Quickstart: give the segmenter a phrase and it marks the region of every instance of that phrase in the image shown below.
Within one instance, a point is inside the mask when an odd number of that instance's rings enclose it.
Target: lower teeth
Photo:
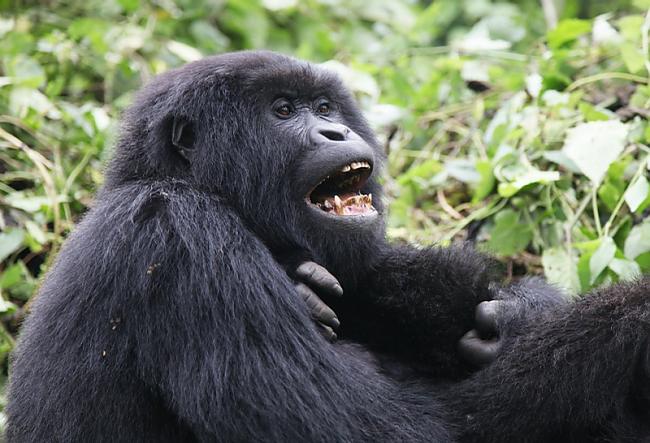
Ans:
[[[327,199],[323,202],[315,203],[319,208],[327,212],[331,212],[332,211],[338,215],[346,215],[346,208],[349,209],[348,214],[355,214],[354,207],[361,210],[356,212],[364,212],[372,207],[372,194],[361,194],[359,195],[352,196],[343,200],[336,194],[333,199]]]

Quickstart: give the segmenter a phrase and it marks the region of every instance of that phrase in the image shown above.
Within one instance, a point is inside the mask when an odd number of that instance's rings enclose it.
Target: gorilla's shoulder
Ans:
[[[112,243],[121,238],[128,242],[140,237],[155,239],[178,236],[186,239],[197,238],[196,233],[201,232],[203,238],[215,234],[225,239],[226,235],[241,223],[234,209],[218,195],[191,187],[186,182],[173,180],[128,183],[105,189],[99,195],[94,207],[85,218],[79,229],[86,238],[105,238]]]

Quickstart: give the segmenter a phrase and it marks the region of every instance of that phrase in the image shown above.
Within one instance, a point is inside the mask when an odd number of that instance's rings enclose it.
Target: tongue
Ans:
[[[328,210],[331,208],[337,215],[341,215],[362,214],[368,211],[372,208],[372,194],[367,195],[363,194],[358,195],[352,194],[354,195],[344,196],[342,200],[338,195],[327,198],[325,201],[324,207]]]

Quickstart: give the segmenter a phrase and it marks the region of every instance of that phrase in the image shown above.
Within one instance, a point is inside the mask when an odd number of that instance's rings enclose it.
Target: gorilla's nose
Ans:
[[[341,142],[353,139],[358,139],[358,136],[345,125],[334,123],[331,123],[314,126],[310,132],[310,138],[312,143],[317,144],[332,142]]]

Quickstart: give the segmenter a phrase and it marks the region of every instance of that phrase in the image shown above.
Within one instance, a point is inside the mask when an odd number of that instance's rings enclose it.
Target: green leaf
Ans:
[[[445,169],[450,176],[462,182],[473,184],[480,182],[481,176],[478,172],[474,163],[468,159],[461,158],[451,160],[445,163]]]
[[[118,4],[123,8],[125,12],[130,13],[136,11],[140,6],[140,1],[138,0],[117,0]]]
[[[40,115],[44,115],[52,119],[61,119],[61,113],[57,106],[42,93],[39,90],[25,87],[17,87],[12,89],[9,98],[9,108],[12,114],[19,117],[24,118],[31,108]]]
[[[641,269],[643,273],[650,273],[650,252],[646,252],[646,253],[641,254],[635,258],[635,262],[639,264]]]
[[[625,200],[628,206],[632,212],[636,211],[639,206],[645,201],[648,196],[650,190],[650,186],[647,180],[644,176],[640,176],[628,189],[625,193]]]
[[[591,28],[591,24],[588,20],[572,19],[565,19],[560,22],[557,27],[551,30],[547,34],[547,39],[549,46],[553,49],[558,48],[576,39],[580,36],[590,32]]]
[[[594,121],[605,121],[610,119],[616,115],[605,109],[600,109],[589,103],[585,102],[580,102],[578,106],[579,110],[583,115],[587,122]]]
[[[31,238],[35,240],[40,245],[47,243],[47,235],[36,223],[31,220],[27,220],[25,223],[25,227]]]
[[[21,247],[24,239],[25,234],[23,230],[19,229],[11,229],[6,232],[0,233],[0,261],[2,261]]]
[[[518,177],[515,181],[508,183],[502,183],[498,185],[498,194],[506,198],[514,195],[526,186],[537,183],[546,184],[550,182],[560,180],[560,173],[556,171],[543,171],[532,169]]]
[[[625,42],[620,46],[621,56],[625,64],[628,71],[634,74],[639,73],[645,69],[643,53],[635,44],[629,42]]]
[[[580,283],[578,275],[577,264],[574,256],[569,253],[565,248],[557,247],[552,247],[544,250],[542,257],[542,262],[544,269],[545,276],[549,282],[567,291],[572,294],[578,293],[580,289]]]
[[[7,63],[7,74],[13,78],[13,83],[19,85],[29,88],[39,88],[46,82],[46,75],[44,70],[38,62],[32,58],[23,55],[19,55]]]
[[[543,157],[548,160],[557,164],[570,171],[575,173],[579,173],[581,171],[578,167],[571,159],[567,157],[565,153],[559,150],[550,150],[542,153]]]
[[[35,212],[39,211],[43,207],[49,207],[52,203],[51,199],[45,196],[25,196],[20,193],[15,193],[7,196],[6,200],[9,205],[15,208],[20,209],[27,212]]]
[[[15,312],[17,308],[15,304],[9,301],[7,301],[0,297],[0,313],[4,313],[6,314]]]
[[[166,44],[167,48],[170,52],[178,57],[182,60],[186,62],[190,62],[198,60],[202,58],[203,56],[200,51],[193,47],[181,42],[171,40]]]
[[[650,251],[650,221],[646,221],[643,223],[633,227],[625,241],[624,248],[624,253],[625,257],[631,260],[635,259],[640,255]]]
[[[499,213],[495,217],[495,224],[491,232],[491,236],[486,246],[491,251],[499,255],[507,256],[515,254],[524,250],[528,245],[532,238],[532,229],[526,224],[521,223],[519,214],[511,209],[507,209]]]
[[[1,274],[0,279],[0,288],[9,288],[19,283],[22,279],[23,271],[22,272],[23,266],[20,261],[10,266]]]
[[[607,207],[610,211],[614,210],[621,196],[620,191],[612,184],[606,181],[598,190],[598,196],[600,199]]]
[[[476,169],[480,176],[480,179],[476,185],[472,201],[477,202],[483,199],[489,195],[494,187],[495,181],[491,162],[487,160],[480,160],[476,162]]]
[[[629,15],[624,17],[623,17],[617,21],[620,32],[626,40],[633,41],[640,41],[641,33],[641,29],[643,25],[644,21],[644,17],[641,15]]]
[[[299,0],[262,0],[262,5],[266,8],[272,11],[277,11],[292,8],[296,6]]]
[[[410,186],[415,185],[416,191],[419,192],[424,188],[424,184],[438,173],[443,170],[442,164],[438,161],[434,159],[430,159],[411,167],[404,173],[397,178],[397,182],[402,186]]]
[[[616,246],[614,240],[610,237],[604,237],[601,241],[600,245],[597,250],[593,254],[589,262],[590,280],[590,284],[594,284],[601,272],[605,270],[614,258],[616,251]]]
[[[609,268],[617,274],[621,280],[626,281],[632,280],[636,278],[641,275],[641,269],[638,263],[634,261],[625,259],[613,258],[609,264]]]
[[[624,149],[628,130],[626,125],[617,120],[597,121],[580,124],[568,131],[562,150],[565,155],[574,162],[581,172],[589,178],[596,187],[601,182],[610,165],[617,159]]]

